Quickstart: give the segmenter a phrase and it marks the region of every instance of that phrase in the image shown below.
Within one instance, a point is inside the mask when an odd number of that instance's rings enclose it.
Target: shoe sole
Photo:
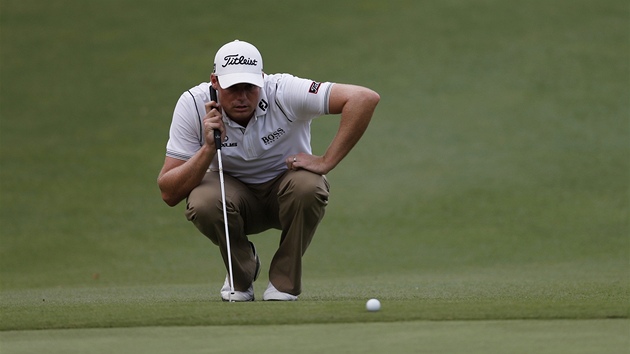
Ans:
[[[241,300],[235,301],[237,300],[231,300],[233,301],[227,300],[222,298],[222,302],[252,302],[256,300],[253,298],[249,300]]]
[[[263,301],[272,302],[294,302],[299,300],[297,299],[263,299]]]

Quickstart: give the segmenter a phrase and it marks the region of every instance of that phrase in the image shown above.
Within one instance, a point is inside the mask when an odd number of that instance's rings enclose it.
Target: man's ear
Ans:
[[[218,80],[216,75],[213,72],[210,77],[210,80],[211,84],[215,90],[218,90],[219,86]]]

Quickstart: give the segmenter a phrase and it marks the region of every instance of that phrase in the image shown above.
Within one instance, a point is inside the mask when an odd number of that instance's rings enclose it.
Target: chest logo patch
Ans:
[[[261,101],[259,103],[258,107],[262,110],[266,111],[268,107],[268,103],[263,99],[261,99]]]
[[[261,138],[262,142],[266,145],[272,144],[286,133],[282,128],[278,128],[277,130],[268,135]]]

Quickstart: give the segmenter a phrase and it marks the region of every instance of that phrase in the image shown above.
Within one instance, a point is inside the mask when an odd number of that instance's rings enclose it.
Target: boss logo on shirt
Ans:
[[[273,143],[282,136],[286,133],[282,128],[278,128],[277,130],[268,135],[261,138],[261,139],[265,145],[268,145]]]
[[[317,82],[312,82],[309,89],[309,93],[316,94],[317,94],[320,87],[321,83]]]

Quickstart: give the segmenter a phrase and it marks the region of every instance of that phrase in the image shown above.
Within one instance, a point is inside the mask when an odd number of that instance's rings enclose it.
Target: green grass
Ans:
[[[378,330],[386,340],[400,340],[400,352],[411,352],[423,342],[427,352],[451,352],[469,348],[471,352],[546,352],[532,343],[548,342],[547,352],[618,352],[629,344],[615,333],[628,328],[630,309],[630,8],[622,0],[496,1],[271,1],[65,1],[7,0],[0,3],[0,346],[15,352],[37,351],[39,345],[61,353],[93,343],[117,343],[130,349],[143,336],[160,337],[154,347],[201,351],[199,337],[210,331],[241,340],[230,329],[250,330],[257,339],[281,329],[296,331],[315,352],[319,338],[329,336],[340,352],[379,347],[371,333]],[[186,89],[208,79],[215,49],[235,37],[255,43],[264,55],[266,72],[287,72],[316,80],[354,83],[374,88],[382,98],[368,132],[348,157],[328,176],[333,189],[327,214],[305,258],[304,293],[296,304],[223,304],[217,298],[225,274],[216,248],[185,220],[182,206],[168,208],[160,199],[155,180],[162,163],[172,111],[177,98]],[[263,262],[263,274],[255,287],[259,298],[266,286],[266,270],[279,238],[277,231],[253,236]],[[325,117],[313,123],[315,153],[323,152],[336,130],[339,118]],[[382,300],[383,310],[375,314],[364,311],[365,301],[373,296]],[[339,338],[364,333],[361,348]],[[583,343],[592,337],[601,351]],[[188,348],[174,337],[187,337]]]
[[[110,329],[99,329],[5,332],[0,332],[5,348],[14,353],[100,353],[123,352],[146,353],[218,353],[237,352],[276,353],[293,352],[298,348],[301,353],[339,352],[344,353],[382,353],[386,352],[409,353],[455,353],[460,352],[485,354],[490,352],[511,353],[600,353],[621,353],[627,350],[627,322],[605,320],[533,321],[479,321],[474,323],[457,321],[338,324],[289,326],[277,325],[236,327],[232,326],[212,327],[165,327]],[[233,339],[236,331],[248,331],[247,341]],[[51,342],[55,343],[54,349],[49,346]]]
[[[474,272],[459,274],[434,274],[427,276],[408,274],[401,276],[358,276],[345,278],[311,279],[307,291],[297,303],[282,304],[258,301],[250,304],[223,304],[215,293],[222,283],[99,287],[15,290],[3,292],[2,328],[10,330],[64,328],[73,328],[196,325],[238,325],[305,324],[436,320],[584,319],[627,318],[630,314],[627,308],[628,290],[623,284],[618,284],[613,276],[606,279],[566,278],[566,273],[558,272],[554,274],[545,269],[529,269],[529,273],[512,271]],[[383,309],[376,314],[365,311],[365,300],[373,296],[381,300]],[[258,294],[262,293],[266,282],[255,284]]]

